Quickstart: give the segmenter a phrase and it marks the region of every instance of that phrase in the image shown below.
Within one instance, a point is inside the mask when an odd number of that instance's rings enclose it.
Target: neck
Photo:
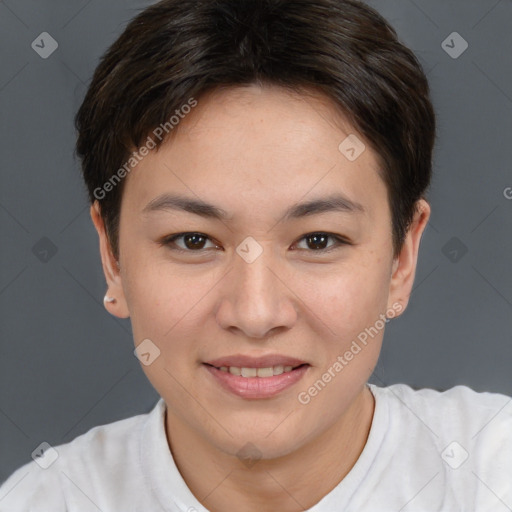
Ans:
[[[285,456],[272,459],[260,459],[252,465],[245,465],[238,458],[220,451],[185,425],[167,409],[166,418],[167,436],[176,465],[190,490],[210,512],[223,512],[227,510],[244,510],[250,512],[268,512],[278,510],[282,512],[297,512],[309,509],[336,487],[350,471],[360,456],[369,435],[375,405],[373,396],[366,384],[342,417],[318,437]]]

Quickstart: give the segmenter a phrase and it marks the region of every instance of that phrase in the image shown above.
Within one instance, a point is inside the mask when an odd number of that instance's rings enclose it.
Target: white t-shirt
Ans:
[[[368,384],[377,401],[368,440],[357,462],[344,479],[307,512],[399,512],[439,511],[454,512],[510,512],[512,508],[512,398],[498,393],[476,392],[465,386],[458,385],[444,392],[427,389],[415,390],[403,383],[382,387]],[[112,512],[207,512],[190,491],[175,464],[166,439],[164,423],[165,402],[161,399],[151,412],[94,428],[70,442],[47,450],[36,462],[32,461],[15,471],[0,488],[0,512],[86,512],[91,511]],[[46,469],[39,466],[50,464],[58,453],[56,460]]]

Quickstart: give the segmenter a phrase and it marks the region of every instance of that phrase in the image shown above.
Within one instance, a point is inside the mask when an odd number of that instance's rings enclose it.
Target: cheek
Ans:
[[[173,352],[180,351],[180,345],[187,346],[187,338],[191,338],[204,322],[200,320],[209,293],[221,277],[220,273],[210,270],[189,269],[185,272],[176,272],[169,266],[164,266],[153,263],[149,265],[132,265],[130,277],[125,284],[125,293],[129,306],[133,331],[136,342],[141,339],[148,338],[156,340],[164,346],[173,345]]]
[[[322,322],[324,326],[336,339],[341,338],[345,339],[357,333],[369,325],[373,325],[380,313],[385,312],[388,297],[389,281],[385,268],[376,262],[369,264],[348,265],[344,268],[340,267],[314,276],[305,274],[295,282],[297,295],[302,299],[308,310],[312,311]]]
[[[200,333],[204,322],[199,317],[202,311],[202,303],[201,298],[206,296],[211,285],[209,279],[186,277],[168,271],[165,273],[158,269],[158,265],[152,265],[147,268],[137,267],[137,272],[132,272],[125,288],[129,304],[134,342],[136,346],[146,339],[151,340],[159,350],[158,357],[149,365],[142,365],[142,369],[153,386],[163,395],[177,403],[183,400],[183,407],[186,407],[185,395],[179,399],[175,398],[184,395],[182,384],[187,381],[187,373],[195,362],[197,342],[205,337]]]

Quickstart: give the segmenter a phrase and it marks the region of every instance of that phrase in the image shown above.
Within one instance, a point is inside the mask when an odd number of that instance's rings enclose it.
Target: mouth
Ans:
[[[276,355],[259,358],[250,358],[243,356],[238,356],[202,363],[202,367],[206,369],[209,375],[213,377],[213,382],[223,390],[245,399],[259,399],[270,398],[277,395],[286,389],[290,388],[302,379],[312,365],[296,359]]]
[[[279,365],[264,367],[249,367],[227,366],[215,366],[205,362],[204,364],[223,372],[230,373],[231,375],[240,376],[244,378],[266,378],[281,375],[285,373],[289,373],[302,367],[309,366],[306,362],[295,366],[289,365]]]

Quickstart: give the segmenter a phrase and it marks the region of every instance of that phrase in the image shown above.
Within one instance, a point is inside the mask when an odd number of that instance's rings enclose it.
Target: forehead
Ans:
[[[339,112],[329,99],[316,93],[300,94],[276,87],[247,86],[215,91],[198,99],[198,104],[190,113],[183,115],[171,137],[156,151],[151,151],[128,177],[125,193],[131,205],[141,211],[164,192],[179,193],[217,205],[222,204],[222,208],[229,213],[243,206],[247,209],[270,210],[276,205],[291,204],[339,192],[354,203],[362,204],[371,218],[387,199],[385,186],[380,176],[377,156],[364,140]],[[347,153],[347,148],[355,151]]]

